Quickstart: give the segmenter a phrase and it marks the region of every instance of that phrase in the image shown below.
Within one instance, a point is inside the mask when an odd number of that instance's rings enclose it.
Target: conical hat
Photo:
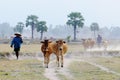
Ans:
[[[13,35],[20,36],[22,35],[18,32],[17,32]]]

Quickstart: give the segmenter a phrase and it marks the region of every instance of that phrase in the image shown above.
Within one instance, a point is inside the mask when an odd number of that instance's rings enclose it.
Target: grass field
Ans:
[[[96,58],[88,58],[89,61],[91,61],[95,63],[97,63],[106,67],[109,68],[109,69],[117,72],[120,73],[120,57],[111,57],[107,58],[103,57],[102,58],[98,57]]]
[[[104,71],[100,70],[100,69],[94,66],[84,62],[73,62],[72,65],[71,63],[69,68],[72,75],[74,75],[74,79],[75,78],[74,80],[118,80],[120,79],[120,76],[118,76],[114,74],[108,73]]]
[[[21,51],[19,52],[24,53],[34,53],[32,54],[37,53],[41,52],[40,48],[41,46],[41,44],[31,44],[27,45],[23,44],[22,46],[21,44]],[[84,49],[82,45],[78,43],[79,44],[68,44],[68,52],[66,53],[73,53],[84,52]],[[13,51],[13,48],[10,47],[10,44],[0,44],[0,53],[7,53],[5,52],[10,53],[14,52]],[[89,50],[88,52],[98,53],[103,52],[105,51],[102,50],[98,51],[100,50]],[[111,51],[111,53],[114,52],[115,53],[116,52],[120,52],[120,48],[119,50],[115,50],[111,49],[110,51],[110,49],[106,51],[110,53]],[[86,52],[87,52],[87,51],[86,50]]]
[[[48,79],[44,77],[43,72],[44,74],[44,69],[41,62],[37,60],[0,60],[0,80],[48,80]]]
[[[59,68],[59,69],[54,66],[53,66],[49,69],[55,69],[55,71],[53,71],[50,73],[51,77],[58,77],[59,80],[120,80],[120,75],[117,75],[115,74],[117,73],[120,74],[120,57],[118,56],[112,56],[113,54],[119,54],[119,50],[111,50],[107,51],[111,56],[107,55],[103,56],[100,55],[104,53],[104,51],[96,51],[91,50],[87,51],[84,51],[84,47],[83,49],[82,45],[76,44],[68,44],[68,50],[67,54],[69,55],[68,59],[71,61],[68,66],[69,67],[64,67],[63,69]],[[46,70],[43,65],[43,59],[39,56],[37,57],[41,58],[38,60],[35,56],[37,54],[42,54],[40,48],[41,44],[31,44],[27,45],[23,44],[20,52],[21,55],[26,54],[27,57],[29,54],[29,58],[22,58],[22,55],[20,60],[12,59],[10,60],[6,58],[2,58],[0,57],[0,80],[58,80],[56,79],[49,79],[49,77],[46,77],[44,74]],[[9,44],[0,44],[0,56],[4,55],[11,53],[13,53],[13,48],[11,48]],[[101,69],[98,65],[98,67],[92,64],[91,63],[93,63],[100,65],[108,69],[109,70],[116,72],[116,73],[111,73]],[[78,61],[72,60],[72,58],[80,60],[86,60],[84,61]],[[60,70],[63,70],[63,72],[58,71]],[[34,57],[35,58],[31,58],[33,55]],[[52,75],[54,73],[57,75]],[[101,56],[95,56],[98,55],[99,55]],[[93,56],[88,56],[91,55]],[[2,56],[4,57],[6,56]],[[65,63],[67,63],[66,61]],[[70,77],[71,76],[73,77]]]

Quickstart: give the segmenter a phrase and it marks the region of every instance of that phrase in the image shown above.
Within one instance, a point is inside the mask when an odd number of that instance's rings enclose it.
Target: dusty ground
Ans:
[[[84,52],[83,53],[83,49],[82,48],[81,50],[81,45],[71,45],[70,44],[69,49],[68,53],[65,55],[64,62],[64,66],[63,68],[59,67],[57,67],[55,59],[57,58],[53,55],[51,55],[51,60],[49,66],[49,68],[44,68],[44,64],[42,64],[43,69],[45,69],[42,74],[49,80],[76,80],[75,76],[70,73],[70,69],[68,68],[71,63],[75,61],[88,63],[89,64],[100,69],[100,70],[120,77],[120,72],[118,72],[113,69],[111,69],[108,67],[99,63],[95,62],[89,59],[91,59],[95,57],[99,57],[99,58],[101,57],[106,59],[106,58],[117,57],[115,56],[119,57],[120,56],[119,49],[120,51],[120,47],[118,46],[110,46],[106,49],[109,50],[113,50],[109,52],[109,53],[102,48],[98,49],[98,48],[89,49]],[[24,60],[28,59],[33,60],[35,59],[41,61],[39,62],[43,62],[43,56],[41,52],[40,51],[40,45],[39,45],[35,46],[37,47],[36,49],[32,49],[34,48],[32,47],[36,45],[24,45],[22,50],[20,51],[23,52],[27,52],[28,50],[27,48],[29,47],[30,49],[28,53],[32,53],[35,55],[31,56],[30,54],[20,55],[19,61],[20,60]],[[14,56],[12,53],[12,49],[9,47],[10,50],[7,49],[8,45],[2,45],[5,46],[3,47],[2,46],[0,51],[7,50],[11,53],[9,56],[5,56],[10,60],[16,60],[15,54]],[[64,76],[64,78],[62,79],[60,77],[60,75]],[[119,68],[120,64],[120,63],[118,63],[117,65]],[[5,47],[7,47],[5,49],[4,47]],[[38,71],[36,70],[35,70],[36,72]],[[4,80],[6,79],[1,79]],[[80,51],[82,50],[82,52]],[[33,64],[32,62],[31,64]],[[120,58],[119,59],[120,61]],[[79,71],[78,72],[79,74]]]
[[[72,56],[66,57],[65,58],[64,62],[65,61],[64,65],[65,63],[64,68],[56,67],[55,62],[56,61],[51,61],[50,65],[49,63],[49,68],[46,68],[45,71],[44,75],[50,80],[62,80],[58,78],[60,77],[56,76],[59,75],[57,74],[64,75],[64,77],[67,77],[67,80],[75,80],[75,77],[71,74],[69,69],[68,68],[71,63],[75,61],[88,63],[89,64],[100,69],[102,71],[107,72],[105,73],[110,73],[120,77],[120,73],[110,69],[103,65],[101,65],[97,63],[90,61],[89,62],[90,57],[91,59],[92,57],[88,55],[87,57],[83,56],[85,57]]]

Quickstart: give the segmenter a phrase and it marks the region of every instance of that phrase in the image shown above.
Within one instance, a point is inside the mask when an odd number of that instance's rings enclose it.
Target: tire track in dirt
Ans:
[[[120,76],[120,73],[116,72],[112,70],[110,70],[110,69],[98,64],[91,62],[85,61],[88,63],[101,69],[102,70],[108,72],[106,73],[110,73]]]
[[[72,59],[75,61],[79,61],[86,62],[94,66],[99,68],[103,71],[105,71],[105,72],[114,74],[120,76],[120,73],[116,72],[112,70],[110,70],[110,69],[96,63],[88,61],[84,59]]]

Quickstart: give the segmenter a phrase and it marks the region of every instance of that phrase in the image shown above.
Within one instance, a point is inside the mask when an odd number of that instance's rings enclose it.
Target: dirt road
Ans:
[[[53,61],[49,64],[49,68],[46,68],[45,71],[44,75],[50,80],[60,80],[58,76],[56,75],[59,74],[66,76],[68,79],[69,80],[74,80],[74,76],[71,75],[69,70],[68,67],[71,62],[76,61],[85,62],[96,67],[102,69],[100,70],[104,71],[108,73],[112,73],[112,74],[120,76],[120,73],[114,71],[109,69],[106,67],[102,65],[92,62],[88,61],[87,59],[79,58],[80,59],[73,57],[75,58],[70,57],[72,58],[65,58],[65,64],[63,68],[57,67],[56,68],[55,61]]]

